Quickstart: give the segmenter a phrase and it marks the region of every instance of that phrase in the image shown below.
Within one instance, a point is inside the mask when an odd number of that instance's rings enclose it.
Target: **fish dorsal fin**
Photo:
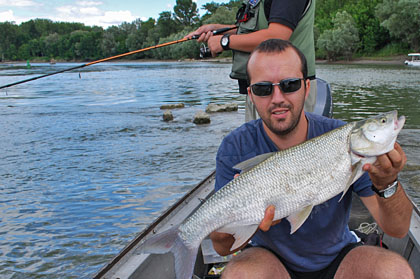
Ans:
[[[234,166],[233,168],[243,171],[241,172],[243,173],[248,171],[260,163],[264,161],[275,154],[277,152],[271,152],[269,153],[265,153],[254,157],[244,161]]]
[[[292,234],[300,228],[309,216],[313,208],[313,205],[308,205],[310,206],[307,206],[300,211],[298,212],[296,212],[288,216],[287,219],[289,222],[291,227],[291,231],[290,234]]]
[[[235,250],[241,246],[250,239],[257,230],[259,225],[257,224],[250,224],[252,225],[232,226],[226,226],[219,229],[218,232],[227,233],[233,235],[235,241],[231,247],[231,251]]]

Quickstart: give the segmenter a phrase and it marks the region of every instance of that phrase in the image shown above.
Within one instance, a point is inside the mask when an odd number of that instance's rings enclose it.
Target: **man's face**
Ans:
[[[251,88],[248,88],[248,93],[256,108],[258,113],[263,121],[265,126],[275,134],[279,135],[283,135],[287,134],[295,128],[301,118],[303,110],[304,102],[306,98],[306,92],[309,92],[309,80],[302,80],[300,89],[294,92],[284,94],[277,85],[273,87],[272,95],[266,96],[258,96],[252,93]],[[254,53],[251,57],[248,66],[251,85],[260,82],[278,83],[282,80],[292,78],[304,78],[301,69],[301,63],[298,55],[293,49],[289,48],[280,53]],[[307,90],[305,90],[305,82],[307,86]]]

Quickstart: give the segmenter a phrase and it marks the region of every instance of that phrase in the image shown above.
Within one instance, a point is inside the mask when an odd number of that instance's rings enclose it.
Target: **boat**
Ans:
[[[145,229],[141,232],[114,258],[99,271],[93,278],[98,279],[144,279],[148,278],[161,279],[175,279],[174,263],[174,259],[171,253],[163,254],[150,254],[146,255],[138,253],[138,251],[143,239],[156,233],[161,232],[180,223],[194,212],[214,191],[215,171],[198,184]],[[400,239],[389,236],[383,233],[376,225],[373,221],[373,219],[356,194],[354,194],[349,226],[354,231],[367,233],[376,229],[382,237],[382,244],[389,249],[398,253],[407,259],[414,271],[416,278],[420,279],[420,211],[415,205],[411,219],[410,229],[406,237]],[[206,238],[202,243],[198,253],[193,276],[194,279],[202,279],[219,278],[219,275],[213,275],[210,273],[216,273],[231,257],[221,257],[214,251],[210,239]]]
[[[332,118],[333,114],[333,102],[332,97],[331,88],[328,82],[324,80],[317,77],[316,79],[317,83],[317,91],[316,102],[315,104],[313,113],[320,115],[322,115],[329,118]]]
[[[408,55],[410,59],[404,61],[405,65],[412,66],[420,66],[420,53],[409,53]]]

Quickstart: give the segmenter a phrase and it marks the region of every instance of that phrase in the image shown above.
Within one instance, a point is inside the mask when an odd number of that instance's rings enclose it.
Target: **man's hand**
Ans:
[[[211,52],[213,57],[215,57],[222,52],[223,52],[223,48],[220,43],[220,41],[222,37],[222,35],[214,35],[216,36],[211,35],[208,39],[207,44]]]
[[[382,155],[378,156],[374,164],[365,164],[362,169],[368,172],[372,182],[378,189],[384,189],[390,184],[396,180],[398,176],[398,174],[403,168],[407,161],[407,157],[399,144],[395,142],[394,149],[387,153]]]
[[[281,222],[281,220],[273,221],[275,213],[275,209],[274,205],[271,205],[267,207],[264,217],[259,226],[259,230],[260,229],[265,232],[269,230],[271,226],[273,226]]]
[[[233,251],[230,250],[234,242],[234,238],[231,234],[225,233],[215,232],[210,233],[210,239],[212,240],[213,246],[216,252],[220,255],[225,256],[231,254],[244,248],[248,242],[247,240],[242,246],[238,248]],[[265,210],[265,215],[259,226],[262,231],[269,231],[270,227],[280,223],[281,220],[273,221],[275,210],[275,206],[271,205]],[[235,179],[236,178],[239,174],[235,175]]]
[[[199,42],[208,42],[208,41],[213,35],[212,31],[222,28],[226,27],[228,25],[214,24],[207,24],[200,27],[194,31],[190,33],[183,38],[187,38],[190,39],[194,36],[198,36],[200,37],[196,40]]]

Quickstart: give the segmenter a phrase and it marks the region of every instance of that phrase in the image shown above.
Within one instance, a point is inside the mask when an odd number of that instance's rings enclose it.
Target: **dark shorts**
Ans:
[[[317,279],[315,278],[324,279],[333,279],[337,271],[339,266],[346,255],[353,249],[359,246],[360,246],[364,245],[360,242],[356,243],[352,243],[344,247],[330,265],[323,269],[319,271],[311,272],[297,272],[290,269],[286,267],[286,268],[291,276],[292,279]]]
[[[357,243],[352,243],[348,245],[343,248],[335,259],[325,268],[321,270],[312,272],[298,272],[291,269],[287,267],[284,260],[273,252],[277,257],[283,264],[289,273],[292,279],[333,279],[338,268],[340,264],[346,255],[353,249],[359,246],[363,245],[361,241]]]

